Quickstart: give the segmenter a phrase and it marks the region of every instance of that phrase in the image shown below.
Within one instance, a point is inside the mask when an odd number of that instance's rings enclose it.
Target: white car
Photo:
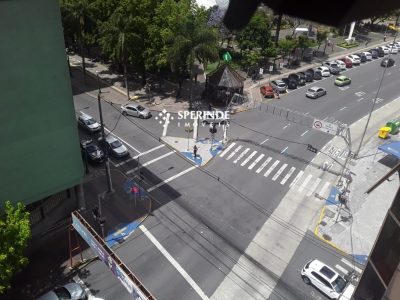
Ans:
[[[151,117],[152,115],[149,109],[137,103],[129,103],[121,106],[121,111],[124,116],[128,115],[138,117],[142,119],[146,119]]]
[[[395,43],[391,43],[386,46],[389,48],[394,47],[398,49],[396,50],[400,50],[400,44],[397,42],[393,42]]]
[[[398,48],[395,46],[390,46],[388,47],[391,54],[397,54],[398,52]]]
[[[387,53],[388,55],[390,51],[388,47],[384,46],[381,46],[377,48],[381,48],[384,52],[385,56]]]
[[[359,65],[361,62],[361,60],[359,56],[352,54],[353,55],[349,55],[345,57],[349,59],[352,61],[353,65]]]
[[[339,60],[337,60],[335,61],[338,66],[340,67],[342,71],[347,69],[346,66],[346,65],[343,61]]]
[[[367,61],[371,61],[372,59],[372,54],[369,52],[362,52],[365,56]]]
[[[330,70],[329,68],[324,66],[321,66],[317,68],[321,73],[323,77],[326,77],[330,76]]]
[[[322,262],[316,259],[310,261],[305,265],[301,271],[301,276],[303,280],[306,284],[311,284],[314,286],[331,299],[340,300],[346,300],[350,299],[355,288],[352,284],[348,282],[334,270]]]
[[[90,132],[95,132],[100,131],[101,127],[100,125],[94,118],[87,114],[82,112],[81,111],[78,117],[78,125],[84,129]]]
[[[35,300],[63,300],[67,299],[76,300],[86,299],[87,297],[82,287],[78,284],[73,282],[60,287],[57,287],[38,298]]]

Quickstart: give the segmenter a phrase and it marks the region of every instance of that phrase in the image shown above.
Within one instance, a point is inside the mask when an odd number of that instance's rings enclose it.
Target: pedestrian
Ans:
[[[211,103],[209,103],[208,108],[209,111],[212,111],[212,107]]]
[[[194,145],[193,150],[194,159],[195,158],[197,158],[197,153],[198,149],[196,145]]]
[[[334,50],[334,43],[332,43],[331,45],[332,53]]]
[[[276,95],[279,100],[280,98],[280,94],[279,90],[276,90]]]
[[[387,37],[386,34],[385,34],[383,38],[384,42],[385,42]]]
[[[366,40],[365,45],[366,46],[368,46],[369,40]]]

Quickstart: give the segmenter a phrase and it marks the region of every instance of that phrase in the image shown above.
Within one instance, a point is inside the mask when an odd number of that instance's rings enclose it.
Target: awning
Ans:
[[[400,158],[400,142],[391,142],[387,143],[378,147],[378,149],[386,153],[391,154],[397,157],[398,158]]]

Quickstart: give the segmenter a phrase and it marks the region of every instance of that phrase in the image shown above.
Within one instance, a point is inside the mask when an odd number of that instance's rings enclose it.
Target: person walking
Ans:
[[[194,145],[193,150],[194,159],[195,158],[197,158],[197,153],[198,149],[196,145]]]
[[[276,95],[279,100],[280,98],[280,93],[278,89],[276,91]]]
[[[385,42],[387,37],[386,34],[385,34],[383,38],[384,42]]]
[[[369,40],[366,40],[365,45],[367,48],[369,41]]]

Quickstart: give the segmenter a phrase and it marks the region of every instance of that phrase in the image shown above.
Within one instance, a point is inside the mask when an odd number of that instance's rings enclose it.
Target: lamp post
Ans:
[[[68,67],[70,76],[72,77],[71,66],[70,65],[70,61],[68,53],[68,48],[66,48],[66,52]]]
[[[97,71],[96,73],[97,77],[98,89],[98,98],[97,96],[99,112],[100,117],[101,133],[103,142],[105,142],[105,135],[103,119],[101,103],[101,91],[100,86],[99,75]],[[108,189],[107,192],[109,193],[113,192],[112,181],[111,179],[110,168],[109,158],[107,154],[105,159],[106,169],[107,185]]]

